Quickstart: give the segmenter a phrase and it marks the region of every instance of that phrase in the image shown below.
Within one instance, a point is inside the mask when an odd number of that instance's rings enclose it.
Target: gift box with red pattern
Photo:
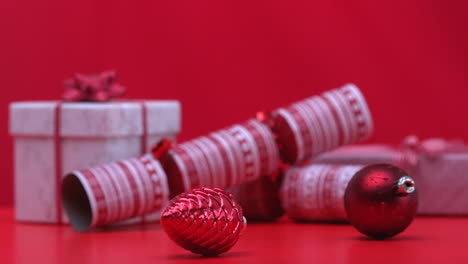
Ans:
[[[112,72],[92,78],[77,75],[67,91],[64,98],[71,102],[53,101],[15,102],[10,105],[10,132],[14,139],[15,175],[15,196],[16,218],[19,221],[49,223],[65,223],[60,196],[60,183],[64,174],[78,169],[82,169],[117,160],[135,157],[147,152],[151,146],[163,137],[174,138],[180,129],[180,104],[176,101],[156,101],[152,100],[136,101],[105,101],[112,97],[113,88],[122,88],[112,83],[116,76]]]
[[[462,141],[454,140],[450,141],[442,139],[434,138],[420,141],[416,136],[407,136],[401,146],[379,145],[356,145],[343,147],[330,152],[319,155],[312,160],[313,164],[359,164],[364,165],[376,163],[391,163],[406,170],[415,181],[418,189],[419,200],[418,213],[424,215],[468,215],[468,179],[465,174],[468,169],[468,147]]]

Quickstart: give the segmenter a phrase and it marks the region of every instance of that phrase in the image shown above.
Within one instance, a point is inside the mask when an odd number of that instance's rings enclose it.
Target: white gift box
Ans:
[[[418,215],[451,215],[464,216],[468,215],[468,178],[465,174],[468,170],[468,146],[461,141],[454,140],[450,141],[436,138],[419,141],[415,136],[408,136],[403,142],[401,147],[386,145],[356,145],[343,147],[317,156],[312,162],[316,164],[360,164],[365,165],[377,163],[391,163],[406,170],[415,181],[419,196]]]
[[[53,223],[67,222],[60,207],[60,193],[58,193],[62,176],[71,171],[95,166],[117,160],[139,156],[163,137],[175,139],[176,134],[180,131],[180,119],[181,108],[178,101],[121,101],[101,103],[88,102],[64,103],[58,106],[58,102],[50,101],[38,102],[15,102],[10,105],[10,133],[14,138],[15,166],[15,196],[16,220],[24,222]],[[57,162],[60,162],[60,173],[56,172]],[[153,216],[148,216],[148,219],[158,219]]]

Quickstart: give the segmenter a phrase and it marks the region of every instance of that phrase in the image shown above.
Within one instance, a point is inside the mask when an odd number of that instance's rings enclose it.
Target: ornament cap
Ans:
[[[245,216],[243,216],[243,223],[242,228],[240,233],[242,234],[246,229],[247,227],[247,220]]]
[[[405,196],[409,194],[414,192],[416,189],[415,183],[413,179],[408,176],[404,176],[400,178],[399,178],[396,185],[396,192],[398,195]]]

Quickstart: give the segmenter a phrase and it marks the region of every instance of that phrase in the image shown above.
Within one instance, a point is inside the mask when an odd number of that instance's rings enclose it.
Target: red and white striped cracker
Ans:
[[[209,165],[204,156],[204,153],[197,148],[192,141],[180,145],[180,148],[185,150],[189,159],[191,159],[196,170],[199,184],[192,186],[192,188],[198,188],[196,186],[205,186],[211,183],[211,173],[209,170]],[[195,174],[191,179],[195,178]]]
[[[272,132],[268,126],[256,120],[252,120],[248,122],[259,131],[261,139],[265,142],[266,148],[266,158],[268,162],[268,165],[265,171],[262,171],[262,174],[269,175],[278,169],[279,156],[279,152],[276,143],[275,138]]]
[[[346,221],[346,213],[344,207],[344,193],[348,183],[356,172],[364,166],[360,165],[346,165],[342,166],[334,165],[323,165],[312,165],[301,167],[294,167],[286,173],[281,189],[282,205],[287,215],[293,219],[303,221]]]
[[[121,214],[125,209],[123,204],[116,201],[120,201],[121,196],[119,191],[121,191],[120,185],[111,179],[111,178],[105,169],[101,167],[96,167],[91,169],[95,174],[99,180],[103,181],[102,187],[104,191],[111,195],[107,201],[107,206],[109,209],[109,213],[108,218],[102,221],[109,222],[116,222],[119,218]]]
[[[162,160],[162,164],[165,170],[168,175],[168,179],[171,192],[171,198],[180,192],[192,189],[192,184],[199,185],[197,170],[192,160],[188,155],[184,149],[179,147],[175,147],[169,151],[166,159]],[[177,186],[177,184],[173,184],[177,178],[181,185],[182,186]],[[175,195],[172,193],[175,192]],[[168,166],[171,165],[171,167]]]
[[[238,184],[256,179],[264,175],[268,175],[274,172],[278,167],[279,155],[272,132],[263,124],[256,120],[250,120],[243,124],[231,127],[230,133],[231,132],[234,139],[237,140],[237,146],[241,149],[244,159],[244,173],[240,180],[240,181],[233,183]],[[251,152],[252,161],[248,159]]]
[[[90,205],[91,211],[92,216],[100,216],[98,217],[92,217],[91,223],[89,227],[95,226],[101,224],[99,221],[103,222],[102,221],[103,219],[107,219],[109,213],[108,211],[109,209],[107,205],[106,197],[100,183],[98,181],[96,175],[89,170],[83,170],[74,174],[80,181],[88,197]],[[68,216],[69,220],[73,227],[73,217]],[[66,207],[66,203],[64,203],[65,211],[67,211]]]
[[[299,125],[296,121],[291,113],[285,108],[280,108],[272,113],[273,121],[273,127],[277,136],[278,143],[281,144],[281,157],[285,162],[290,163],[294,163],[301,160],[304,156],[304,146],[303,139],[300,133]]]
[[[237,173],[236,174],[232,174],[230,180],[229,178],[229,182],[233,185],[235,185],[242,181],[243,175],[245,175],[245,165],[244,167],[245,162],[243,154],[239,144],[236,141],[226,130],[221,130],[212,134],[217,134],[222,138],[224,139],[227,144],[227,148],[223,149],[227,152],[231,153],[235,158],[235,163],[231,166],[236,168]]]
[[[235,125],[228,129],[230,134],[236,141],[242,152],[242,156],[244,157],[244,163],[240,165],[244,167],[245,174],[241,175],[239,183],[246,182],[250,181],[261,176],[260,171],[260,156],[259,149],[255,141],[249,131],[245,129],[245,127],[239,125]]]
[[[335,118],[331,109],[329,109],[328,105],[324,99],[318,96],[313,99],[308,101],[308,106],[315,112],[320,124],[323,131],[324,137],[322,140],[328,143],[324,147],[313,154],[321,153],[330,149],[331,149],[340,144],[340,140],[342,139],[342,133],[339,125],[335,122]]]
[[[337,121],[338,120],[334,110],[330,108],[326,101],[325,101],[322,97],[318,96],[311,100],[316,102],[316,107],[321,110],[324,116],[323,120],[326,122],[329,129],[329,135],[332,135],[331,141],[333,142],[332,147],[333,148],[334,148],[343,144],[342,140],[344,138],[342,129],[340,125]]]
[[[305,156],[310,156],[314,153],[319,151],[321,148],[323,135],[322,135],[318,125],[318,121],[314,119],[315,115],[311,111],[306,108],[304,103],[297,103],[288,108],[292,111],[295,111],[298,121],[301,120],[300,124],[301,130],[301,134],[304,140],[304,144],[305,146],[309,145],[309,148],[305,148],[304,153]]]
[[[128,171],[126,175],[128,179],[129,178],[132,178],[135,183],[137,187],[137,188],[132,191],[137,194],[139,199],[138,198],[139,203],[135,204],[136,206],[135,210],[133,212],[134,215],[139,215],[143,214],[147,201],[147,197],[142,177],[138,172],[137,168],[128,160],[123,160],[119,163],[126,167]]]
[[[142,184],[138,178],[137,172],[136,171],[131,164],[128,164],[126,160],[122,160],[115,163],[117,163],[117,164],[123,172],[123,174],[128,182],[130,183],[131,189],[130,189],[132,193],[134,200],[133,210],[131,211],[131,215],[138,215],[138,213],[141,209],[142,205],[145,201],[145,198]]]
[[[299,177],[299,173],[300,171],[296,168],[293,167],[289,169],[287,173],[288,181],[283,181],[281,188],[280,196],[283,206],[283,208],[288,208],[290,212],[290,213],[294,214],[296,212],[298,197],[299,197],[298,193],[298,189],[296,186],[298,185]]]
[[[273,112],[273,126],[278,138],[278,142],[281,146],[281,156],[284,161],[288,163],[295,163],[309,159],[315,155],[343,145],[354,143],[370,135],[372,131],[372,120],[366,104],[359,90],[353,85],[346,85],[345,87],[328,91],[318,96],[314,96],[293,104],[288,107],[279,109]]]
[[[332,91],[334,90],[327,92],[326,92],[322,94],[322,98],[324,98],[327,103],[332,110],[335,114],[335,119],[341,129],[342,133],[341,134],[342,137],[341,142],[343,144],[348,144],[352,141],[351,139],[350,132],[351,128],[347,117],[347,113],[348,109],[345,109],[346,105],[340,104],[340,102],[333,96]]]
[[[217,133],[213,133],[208,136],[217,147],[218,151],[219,151],[224,163],[224,166],[226,178],[224,181],[227,187],[233,185],[233,177],[238,174],[239,169],[237,165],[238,164],[236,155],[231,151],[230,143],[221,135]]]
[[[255,120],[251,120],[245,124],[246,129],[247,128],[254,138],[259,150],[261,163],[260,170],[260,175],[267,175],[272,173],[278,167],[279,157],[278,151],[275,143],[273,134],[266,125],[262,123]]]
[[[293,117],[296,123],[297,121],[299,131],[298,132],[304,146],[303,151],[303,156],[308,156],[312,155],[312,154],[315,149],[316,141],[317,141],[314,137],[314,135],[315,131],[312,131],[308,128],[306,120],[310,119],[307,113],[300,112],[294,107],[299,104],[292,104],[288,109],[289,112]]]
[[[112,216],[113,210],[113,209],[108,206],[109,202],[112,198],[109,194],[109,191],[102,182],[100,175],[91,169],[89,169],[89,174],[93,175],[92,179],[90,176],[90,179],[93,184],[93,189],[98,193],[98,197],[102,197],[102,199],[98,199],[96,200],[98,208],[98,211],[105,211],[104,215],[106,220]]]
[[[268,160],[266,154],[268,151],[267,147],[267,143],[263,140],[262,135],[260,130],[252,124],[247,122],[246,127],[252,136],[256,143],[258,149],[259,155],[259,160],[258,173],[262,175],[263,172],[268,170]]]
[[[66,176],[63,183],[63,192],[64,206],[72,226],[76,229],[82,231],[93,227],[110,224],[162,210],[168,201],[169,191],[166,176],[159,162],[154,159],[149,155],[145,155],[137,158],[129,159],[103,165],[87,169],[75,171]],[[89,203],[89,212],[82,210],[87,210],[82,203]],[[84,189],[84,193],[78,193],[74,191],[80,188]]]
[[[329,130],[330,130],[327,126],[327,121],[321,116],[322,114],[320,110],[315,105],[311,105],[307,102],[301,103],[301,105],[305,114],[309,116],[308,120],[309,126],[314,127],[316,131],[314,136],[316,137],[315,142],[316,148],[312,150],[312,153],[318,153],[322,152],[327,149],[329,149],[330,143],[330,139]]]
[[[212,141],[206,137],[201,137],[198,141],[198,145],[200,149],[202,149],[206,151],[205,157],[210,165],[212,176],[213,184],[217,186],[226,186],[226,181],[228,176],[227,173],[228,170],[225,168],[224,161],[221,151],[218,147],[215,142]]]
[[[349,144],[349,142],[355,142],[359,140],[358,131],[358,125],[355,119],[355,116],[352,107],[343,95],[338,92],[338,90],[333,90],[328,92],[328,94],[335,99],[338,103],[340,107],[336,110],[343,112],[342,113],[345,118],[345,121],[348,129],[347,129],[349,140],[346,144]]]
[[[141,191],[144,195],[144,199],[140,210],[137,215],[143,215],[151,209],[153,205],[153,201],[155,201],[155,196],[153,196],[153,192],[154,186],[153,188],[150,176],[151,177],[147,168],[142,164],[133,160],[130,160],[131,166],[132,164],[134,168],[141,181],[142,187]]]
[[[163,192],[163,186],[167,186],[167,182],[166,177],[162,178],[157,175],[166,175],[159,163],[153,163],[153,159],[148,156],[141,157],[139,162],[135,159],[129,160],[137,169],[141,177],[140,177],[145,187],[146,206],[142,208],[142,212],[137,215],[145,215],[146,212],[153,212],[160,209],[163,204],[167,201],[167,190]]]
[[[348,101],[351,106],[359,128],[359,136],[361,140],[368,137],[372,134],[373,130],[373,122],[370,111],[364,98],[360,91],[355,85],[351,84],[347,84],[338,90]]]
[[[340,135],[337,127],[334,121],[333,116],[331,112],[327,107],[326,103],[320,97],[316,96],[305,101],[305,106],[309,108],[315,115],[318,118],[320,126],[322,130],[324,137],[323,139],[326,143],[323,149],[321,149],[319,153],[333,148],[339,145],[339,139]]]
[[[293,163],[306,159],[306,157],[310,157],[324,149],[323,145],[326,139],[324,137],[325,133],[320,130],[321,126],[320,122],[317,119],[315,113],[306,100],[294,104],[287,108],[280,109],[273,113],[274,121],[274,127],[277,134],[279,142],[282,147],[282,157],[286,162]],[[327,107],[332,108],[328,104]]]
[[[278,167],[279,154],[276,148],[274,137],[271,131],[263,124],[255,120],[249,120],[246,123],[232,126],[212,133],[207,136],[200,137],[178,145],[173,147],[162,161],[163,166],[168,174],[171,181],[178,182],[176,184],[170,182],[169,185],[178,191],[171,193],[171,197],[181,192],[200,187],[211,187],[226,188],[235,185],[254,180],[261,176],[273,173]]]
[[[121,202],[121,206],[119,208],[119,212],[117,217],[121,217],[128,214],[133,208],[133,199],[131,190],[130,186],[125,177],[122,177],[120,171],[115,170],[112,166],[108,165],[104,165],[100,168],[106,173],[106,177],[111,181],[112,181],[116,188],[118,196],[118,198]]]
[[[208,137],[203,140],[212,142],[208,147],[206,142],[201,142],[199,138],[175,146],[170,154],[172,158],[176,160],[176,163],[179,169],[178,173],[183,174],[181,178],[184,180],[184,191],[188,191],[191,189],[201,187],[223,187],[218,185],[219,182],[232,182],[233,179],[228,179],[218,180],[217,177],[238,176],[237,173],[242,169],[239,164],[243,159],[241,150],[239,146],[227,131],[219,131]],[[224,166],[221,164],[213,164],[218,157],[214,157],[216,153],[208,151],[215,145],[219,153],[223,153],[232,158],[230,166]],[[236,174],[232,174],[232,167],[236,167],[235,170]],[[173,174],[169,176],[173,179]],[[229,167],[230,171],[226,170]]]

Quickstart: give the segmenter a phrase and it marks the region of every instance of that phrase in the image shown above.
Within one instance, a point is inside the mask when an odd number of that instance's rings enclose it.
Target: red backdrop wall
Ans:
[[[129,87],[128,98],[175,98],[183,103],[183,140],[250,117],[259,109],[270,109],[348,82],[353,82],[360,86],[368,100],[376,122],[376,132],[370,141],[397,143],[405,134],[414,133],[423,137],[436,136],[468,138],[467,46],[468,42],[466,11],[468,7],[467,1],[337,1],[206,1],[154,1],[80,0],[75,2],[55,0],[17,0],[0,2],[0,103],[1,132],[0,137],[0,205],[12,205],[12,141],[8,134],[8,103],[18,100],[38,100],[59,98],[62,92],[62,80],[70,76],[76,71],[88,73],[114,68],[120,72],[120,82]]]

